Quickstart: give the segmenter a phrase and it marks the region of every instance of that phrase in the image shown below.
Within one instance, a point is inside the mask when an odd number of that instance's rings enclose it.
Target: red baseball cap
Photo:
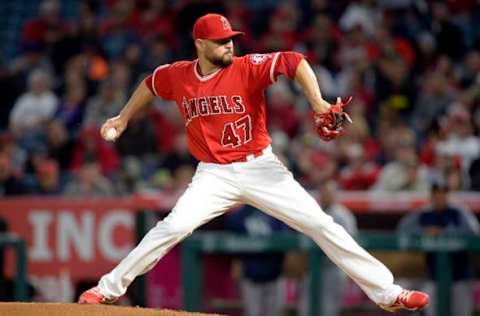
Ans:
[[[217,40],[229,38],[239,35],[244,35],[244,32],[237,31],[233,31],[230,23],[227,18],[219,14],[214,14],[211,13],[204,15],[197,19],[193,27],[193,39],[202,39]]]

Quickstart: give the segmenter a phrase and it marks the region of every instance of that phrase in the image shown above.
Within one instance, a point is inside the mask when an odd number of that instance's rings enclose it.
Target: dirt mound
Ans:
[[[213,314],[192,313],[179,311],[142,308],[138,307],[109,306],[107,305],[84,305],[74,304],[52,303],[0,303],[0,315],[5,316],[64,316],[122,316],[213,316]]]

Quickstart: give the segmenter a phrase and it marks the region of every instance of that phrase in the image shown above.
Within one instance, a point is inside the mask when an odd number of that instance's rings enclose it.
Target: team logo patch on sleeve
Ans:
[[[271,58],[271,54],[253,54],[251,55],[250,56],[250,60],[252,64],[258,65],[264,63],[267,59]]]

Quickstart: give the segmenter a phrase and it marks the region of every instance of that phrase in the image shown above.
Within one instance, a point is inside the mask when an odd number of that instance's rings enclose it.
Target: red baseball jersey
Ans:
[[[168,100],[174,100],[183,116],[188,138],[188,144],[191,154],[199,161],[225,164],[243,160],[247,155],[259,152],[270,144],[271,140],[266,127],[266,105],[264,91],[268,86],[276,81],[278,76],[283,74],[293,79],[295,77],[296,69],[304,55],[294,52],[278,52],[266,54],[253,54],[240,57],[234,57],[231,65],[219,69],[210,75],[202,76],[198,73],[197,64],[198,60],[190,61],[182,61],[159,66],[154,70],[153,74],[146,79],[146,84],[155,95]]]

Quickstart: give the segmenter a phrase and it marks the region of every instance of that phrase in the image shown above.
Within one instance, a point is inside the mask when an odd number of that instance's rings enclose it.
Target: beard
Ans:
[[[222,55],[224,56],[218,57],[208,56],[208,60],[213,64],[220,67],[226,67],[233,63],[233,55],[227,54]]]

